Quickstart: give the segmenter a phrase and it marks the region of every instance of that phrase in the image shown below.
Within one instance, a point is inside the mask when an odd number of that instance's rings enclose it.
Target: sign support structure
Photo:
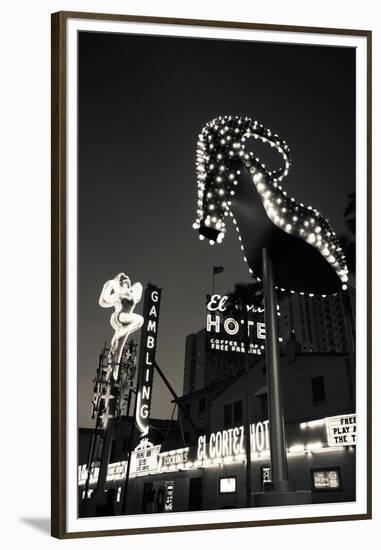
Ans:
[[[272,261],[268,250],[263,247],[262,252],[263,280],[263,287],[266,333],[266,358],[268,393],[268,405],[270,429],[271,482],[265,484],[266,492],[255,494],[255,506],[263,506],[311,503],[312,499],[310,491],[295,491],[295,486],[288,478],[288,472],[285,435],[282,384],[280,368],[280,360],[277,318],[277,305],[274,274]]]
[[[128,493],[128,488],[130,472],[131,464],[131,456],[133,448],[133,444],[135,435],[136,409],[137,403],[136,390],[130,389],[127,416],[129,420],[129,411],[133,392],[135,395],[133,416],[131,426],[131,431],[129,447],[128,452],[128,457],[124,487],[123,491],[122,510],[122,514],[126,514],[127,501]]]
[[[271,489],[277,491],[291,490],[292,486],[288,479],[288,473],[285,436],[283,405],[282,385],[280,367],[277,318],[276,311],[276,297],[273,268],[270,256],[267,249],[262,249],[263,267],[263,276],[266,334],[266,358],[268,389],[268,397],[269,419],[271,427],[270,434],[271,464],[272,476]]]

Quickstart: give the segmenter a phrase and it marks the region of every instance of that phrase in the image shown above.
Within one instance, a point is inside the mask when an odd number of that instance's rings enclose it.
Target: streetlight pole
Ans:
[[[245,437],[246,459],[246,507],[252,507],[252,496],[251,461],[251,444],[250,421],[250,394],[249,371],[249,360],[248,356],[249,350],[249,338],[247,332],[248,328],[246,304],[244,304],[245,310],[245,351],[244,355],[245,369],[245,399],[246,403],[245,410],[245,425],[244,429]]]
[[[308,504],[312,502],[311,491],[295,490],[295,484],[288,479],[288,473],[285,434],[281,375],[280,368],[279,340],[277,318],[277,304],[272,260],[267,249],[263,247],[262,252],[263,284],[266,333],[266,358],[268,393],[268,403],[270,434],[271,482],[266,484],[264,492],[255,494],[255,506],[272,506],[302,504]]]
[[[272,481],[268,488],[275,491],[285,491],[292,490],[288,477],[284,421],[282,388],[280,366],[279,342],[277,320],[277,307],[273,266],[268,250],[263,247],[262,252],[264,303],[266,332],[266,359],[268,390],[268,404],[270,431],[271,477]]]
[[[249,374],[250,364],[249,360],[250,342],[248,307],[251,303],[250,294],[250,285],[236,285],[235,290],[231,296],[231,307],[238,308],[242,313],[244,328],[243,338],[244,344],[244,382],[245,388],[244,411],[244,431],[245,443],[246,465],[246,481],[245,485],[246,497],[246,508],[252,507],[252,490],[253,484],[252,480],[251,457],[251,434],[250,425],[251,421],[250,408],[250,381]]]

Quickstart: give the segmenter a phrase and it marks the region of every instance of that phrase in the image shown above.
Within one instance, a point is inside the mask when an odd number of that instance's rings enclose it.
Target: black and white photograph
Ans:
[[[366,498],[365,446],[367,426],[365,393],[367,376],[365,313],[366,291],[366,171],[360,143],[361,76],[359,50],[345,37],[296,40],[264,31],[215,33],[173,25],[167,31],[154,33],[153,25],[126,23],[111,29],[109,21],[74,20],[77,28],[68,31],[67,43],[75,36],[74,54],[67,53],[68,86],[67,251],[67,342],[68,484],[76,530],[85,531],[84,522],[99,529],[225,523],[353,514]]]

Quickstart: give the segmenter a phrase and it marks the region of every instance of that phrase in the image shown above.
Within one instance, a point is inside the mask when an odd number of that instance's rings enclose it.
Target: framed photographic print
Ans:
[[[52,535],[61,538],[362,519],[371,518],[371,286],[371,117],[371,31],[296,27],[247,23],[170,19],[86,13],[60,12],[52,15],[52,284]]]

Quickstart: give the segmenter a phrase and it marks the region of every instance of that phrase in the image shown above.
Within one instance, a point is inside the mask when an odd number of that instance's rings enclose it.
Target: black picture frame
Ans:
[[[372,307],[371,278],[372,267],[371,252],[372,200],[371,196],[372,134],[371,120],[372,90],[372,34],[370,30],[326,28],[253,23],[247,22],[183,19],[95,13],[83,13],[66,11],[52,14],[52,40],[51,44],[52,58],[51,84],[52,88],[52,174],[51,232],[52,252],[52,278],[51,311],[52,356],[51,373],[52,377],[51,396],[52,409],[51,436],[52,441],[51,450],[52,462],[51,485],[51,535],[59,539],[127,535],[131,534],[251,527],[265,525],[301,524],[321,522],[364,520],[372,518],[372,445],[371,434],[372,424],[371,331]],[[315,517],[210,523],[153,527],[69,532],[67,526],[67,454],[67,396],[66,392],[67,374],[67,294],[66,290],[67,276],[67,205],[66,192],[67,172],[66,168],[67,150],[67,51],[66,32],[68,19],[84,19],[98,21],[120,21],[141,22],[161,25],[166,24],[199,27],[284,31],[292,33],[305,33],[365,37],[367,45],[367,185],[366,200],[368,215],[366,232],[368,244],[366,294],[367,298],[367,357],[366,361],[367,387],[366,429],[367,433],[367,513]]]

